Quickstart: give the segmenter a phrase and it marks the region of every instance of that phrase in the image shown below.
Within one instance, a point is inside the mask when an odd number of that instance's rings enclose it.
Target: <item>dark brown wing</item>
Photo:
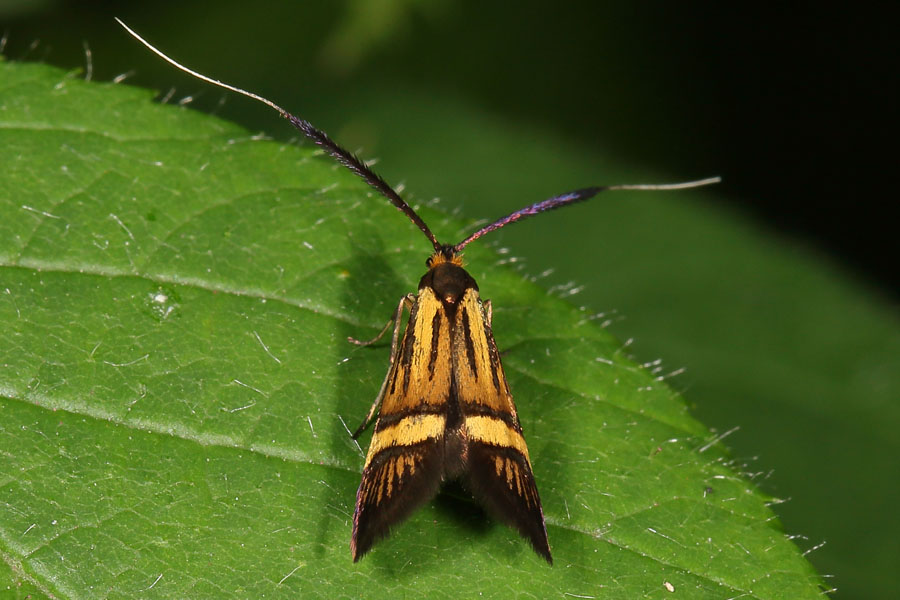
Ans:
[[[472,492],[489,512],[516,529],[530,541],[536,552],[552,563],[541,504],[522,431],[485,312],[476,289],[469,288],[458,305],[452,342],[453,370],[467,447],[467,472],[464,477]]]
[[[444,443],[448,401],[451,385],[450,324],[441,303],[427,286],[420,291],[410,313],[409,321],[388,376],[380,410],[357,494],[351,542],[352,557],[355,562],[378,540],[386,536],[391,528],[435,496],[443,477]]]

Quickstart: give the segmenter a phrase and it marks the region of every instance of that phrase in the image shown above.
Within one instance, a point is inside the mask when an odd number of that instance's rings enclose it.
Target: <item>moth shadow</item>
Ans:
[[[416,531],[414,526],[404,531],[399,531],[410,524],[404,522],[396,524],[387,540],[383,540],[361,560],[373,562],[390,577],[404,581],[414,581],[423,573],[430,572],[445,562],[449,553],[459,552],[460,547],[476,547],[493,532],[495,527],[504,526],[488,514],[474,499],[469,491],[459,481],[450,481],[443,484],[438,494],[431,502],[434,512],[434,522],[433,529],[427,525],[420,531]],[[491,545],[491,554],[496,555],[498,548]]]
[[[474,499],[468,489],[458,481],[451,481],[444,484],[433,502],[438,513],[438,518],[459,530],[460,534],[468,534],[472,537],[484,537],[496,524],[492,518]]]
[[[362,422],[378,391],[389,364],[389,339],[368,347],[360,347],[351,343],[347,338],[368,339],[378,332],[360,323],[388,321],[399,297],[407,292],[406,285],[384,258],[384,245],[376,226],[356,223],[353,239],[365,240],[364,246],[351,242],[351,254],[347,259],[334,267],[339,287],[337,312],[352,315],[352,318],[337,318],[333,345],[336,385],[330,410],[335,416],[331,424],[329,452],[336,462],[353,466],[352,473],[342,469],[324,469],[322,481],[326,494],[316,532],[316,546],[323,557],[327,548],[335,544],[335,539],[346,539],[347,557],[349,562],[352,515],[370,433],[364,432],[357,444],[350,435]]]

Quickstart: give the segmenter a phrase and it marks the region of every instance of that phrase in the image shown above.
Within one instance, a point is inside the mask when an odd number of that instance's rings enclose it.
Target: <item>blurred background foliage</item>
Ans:
[[[900,527],[894,506],[900,491],[900,377],[895,220],[883,217],[883,203],[897,196],[882,181],[897,168],[893,154],[878,152],[891,140],[896,100],[883,87],[885,76],[896,72],[896,41],[889,21],[862,2],[852,8],[795,2],[766,5],[688,2],[571,1],[559,6],[533,0],[514,3],[426,0],[152,2],[0,0],[4,53],[9,58],[83,69],[96,81],[127,74],[127,83],[158,89],[171,103],[189,97],[193,105],[279,139],[295,139],[294,131],[259,106],[188,79],[146,52],[111,20],[117,15],[167,52],[206,74],[251,89],[306,117],[367,158],[379,158],[376,169],[416,202],[441,197],[444,208],[484,220],[566,190],[601,183],[680,180],[720,174],[725,183],[703,194],[612,195],[505,231],[495,237],[530,275],[543,274],[545,285],[600,314],[640,361],[683,373],[670,380],[708,427],[730,435],[727,442],[764,490],[789,501],[777,507],[785,528],[838,590],[836,598],[887,597],[897,589]]]

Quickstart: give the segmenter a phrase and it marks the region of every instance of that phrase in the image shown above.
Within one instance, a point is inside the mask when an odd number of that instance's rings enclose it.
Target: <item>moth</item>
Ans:
[[[677,184],[592,186],[563,194],[522,208],[482,228],[456,244],[441,244],[420,216],[385,181],[360,160],[307,121],[292,114],[266,98],[200,74],[171,59],[117,19],[127,32],[173,66],[199,79],[266,104],[337,161],[365,181],[404,214],[419,228],[433,247],[416,293],[403,296],[385,327],[375,338],[367,341],[349,340],[363,347],[375,343],[393,327],[389,370],[367,415],[352,437],[356,439],[374,419],[374,433],[367,453],[353,517],[350,547],[353,561],[358,561],[380,539],[417,509],[433,499],[444,481],[460,479],[484,508],[496,518],[518,531],[547,562],[553,564],[542,506],[523,432],[492,332],[492,309],[490,301],[481,299],[477,283],[463,267],[462,251],[468,244],[486,234],[527,217],[589,199],[604,190],[669,190],[696,187],[720,181],[717,177]],[[402,329],[404,311],[409,311],[406,327]]]

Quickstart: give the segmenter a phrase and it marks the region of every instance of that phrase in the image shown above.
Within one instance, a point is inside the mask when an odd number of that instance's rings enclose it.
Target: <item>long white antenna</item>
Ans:
[[[169,57],[150,43],[129,27],[122,21],[118,17],[114,17],[115,21],[121,26],[133,37],[161,58],[178,69],[196,78],[228,90],[235,92],[263,103],[276,110],[285,118],[289,118],[290,114],[284,109],[267,99],[254,93],[212,78],[191,69]]]
[[[607,190],[675,190],[686,189],[704,186],[721,182],[721,177],[716,176],[708,178],[692,181],[669,184],[629,184],[611,185],[606,187]]]
[[[652,191],[689,189],[719,183],[721,177],[711,177],[693,181],[668,184],[623,184],[607,186],[595,186],[560,195],[526,207],[512,213],[479,230],[454,246],[445,246],[439,243],[424,221],[399,195],[396,191],[379,176],[369,169],[365,163],[332,140],[322,131],[317,129],[309,122],[290,113],[273,102],[259,95],[212,78],[191,69],[174,60],[152,45],[119,19],[114,19],[133,37],[165,61],[182,71],[198,79],[258,101],[275,110],[295,127],[321,147],[339,162],[351,170],[383,195],[412,221],[426,236],[437,251],[459,253],[469,243],[485,234],[527,217],[574,203],[584,201],[605,190],[647,190]]]

